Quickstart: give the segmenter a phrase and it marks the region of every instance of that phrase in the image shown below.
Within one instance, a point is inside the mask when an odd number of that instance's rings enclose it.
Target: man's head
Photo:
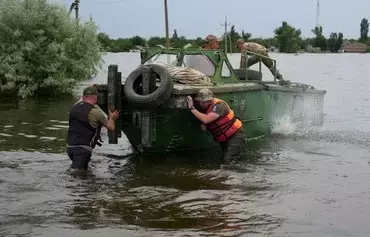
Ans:
[[[238,39],[235,45],[235,48],[241,49],[242,45],[245,43],[243,39]]]
[[[208,35],[205,40],[205,44],[203,46],[204,49],[219,49],[219,41],[217,37],[213,35]]]
[[[87,87],[86,87],[83,92],[82,100],[91,104],[96,104],[97,102],[97,98],[98,92],[95,85]]]
[[[199,90],[194,100],[202,109],[207,109],[209,106],[214,97],[213,92],[209,89],[206,88],[204,89]]]

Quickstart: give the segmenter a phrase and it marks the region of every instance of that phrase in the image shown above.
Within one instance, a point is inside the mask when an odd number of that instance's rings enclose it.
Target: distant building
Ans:
[[[352,43],[348,41],[347,41],[343,43],[343,52],[348,53],[365,53],[367,51],[367,47],[368,47],[366,44],[357,42]]]

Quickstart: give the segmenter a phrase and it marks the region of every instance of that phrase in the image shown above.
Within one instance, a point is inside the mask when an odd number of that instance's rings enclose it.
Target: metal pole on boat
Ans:
[[[170,47],[169,36],[168,20],[168,15],[167,4],[167,0],[164,0],[165,14],[165,23],[166,39],[166,48],[169,48]]]

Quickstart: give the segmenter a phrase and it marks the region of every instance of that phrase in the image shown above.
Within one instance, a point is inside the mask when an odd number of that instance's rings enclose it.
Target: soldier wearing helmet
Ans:
[[[97,104],[98,92],[95,86],[90,86],[85,88],[81,100],[74,104],[71,109],[69,116],[69,124],[67,138],[67,153],[72,162],[71,168],[75,170],[87,170],[92,155],[92,151],[95,147],[97,145],[101,146],[100,141],[101,143],[100,132],[102,127],[106,127],[109,131],[115,131],[115,122],[119,117],[119,111],[117,110],[113,112],[109,110],[108,117],[100,108]]]
[[[276,78],[280,80],[283,80],[283,78],[281,74],[280,74],[278,70],[275,71],[274,65],[272,60],[269,58],[268,51],[263,45],[253,42],[244,42],[244,40],[240,39],[238,39],[235,45],[235,48],[238,48],[241,52],[246,51],[248,51],[256,53],[264,56],[268,58],[261,57],[254,55],[248,58],[248,62],[247,63],[248,67],[249,67],[257,63],[261,60],[264,64],[271,72],[274,76],[276,72]],[[240,68],[244,68],[245,63],[245,59],[243,55],[242,54],[240,64]]]
[[[205,44],[201,47],[204,49],[219,49],[219,40],[216,36],[212,35],[208,35],[205,40]]]

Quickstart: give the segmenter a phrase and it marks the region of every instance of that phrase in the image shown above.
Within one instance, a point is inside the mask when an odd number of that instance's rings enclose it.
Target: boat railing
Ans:
[[[272,61],[273,62],[274,74],[273,72],[274,78],[274,82],[276,82],[276,77],[277,69],[276,71],[277,65],[276,67],[277,62],[276,60],[261,54],[256,53],[251,51],[245,50],[243,50],[243,55],[245,59],[245,72],[246,80],[248,80],[248,72],[247,74],[248,66],[248,59],[251,57],[248,57],[248,54],[250,54],[254,56],[258,56],[259,67],[259,71],[261,74],[262,68],[262,58],[264,58]]]

